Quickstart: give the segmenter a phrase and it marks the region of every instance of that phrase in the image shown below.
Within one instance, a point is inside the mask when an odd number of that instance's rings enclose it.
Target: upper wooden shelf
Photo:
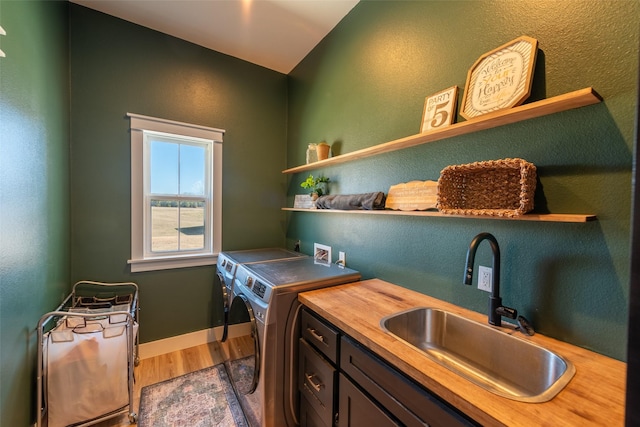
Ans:
[[[531,213],[515,217],[503,217],[484,215],[458,215],[446,214],[436,211],[408,211],[384,210],[344,210],[322,209],[281,208],[285,211],[323,213],[364,214],[375,215],[419,216],[424,217],[461,218],[472,219],[483,219],[504,220],[523,221],[548,222],[584,223],[596,220],[596,215],[590,214],[539,214]]]
[[[321,168],[380,154],[411,147],[452,137],[459,136],[479,131],[573,109],[598,103],[603,100],[592,87],[583,89],[524,105],[480,116],[480,117],[453,124],[447,127],[426,132],[395,140],[330,158],[320,161],[283,170],[282,173],[288,174]]]

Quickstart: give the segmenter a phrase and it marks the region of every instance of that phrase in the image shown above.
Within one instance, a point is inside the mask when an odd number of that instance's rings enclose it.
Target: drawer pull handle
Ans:
[[[322,343],[324,343],[324,337],[316,332],[315,330],[311,328],[307,328],[307,329],[309,332],[314,338]]]
[[[315,374],[311,374],[305,373],[305,376],[307,381],[313,388],[315,390],[320,393],[321,388],[325,385],[321,383],[314,382]]]

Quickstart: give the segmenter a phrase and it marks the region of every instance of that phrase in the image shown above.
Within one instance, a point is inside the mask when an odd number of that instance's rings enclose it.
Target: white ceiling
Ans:
[[[360,0],[71,0],[70,1],[96,10],[250,62],[287,74],[316,46]]]

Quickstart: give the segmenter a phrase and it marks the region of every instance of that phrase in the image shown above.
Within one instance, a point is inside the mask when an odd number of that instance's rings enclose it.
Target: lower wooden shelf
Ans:
[[[344,210],[322,209],[281,208],[285,211],[301,212],[320,213],[331,213],[377,215],[413,216],[432,217],[449,217],[473,219],[505,220],[518,221],[557,222],[574,223],[583,223],[596,220],[596,215],[588,214],[527,214],[517,217],[478,216],[474,215],[458,215],[444,214],[437,211],[406,211],[384,210]]]

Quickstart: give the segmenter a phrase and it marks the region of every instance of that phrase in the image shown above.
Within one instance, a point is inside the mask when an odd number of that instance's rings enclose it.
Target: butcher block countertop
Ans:
[[[384,332],[380,326],[380,320],[385,316],[416,307],[429,307],[443,309],[482,323],[487,323],[486,314],[478,313],[378,279],[373,279],[317,290],[299,294],[299,300],[305,305],[437,395],[481,424],[488,426],[581,426],[589,425],[608,426],[622,426],[624,422],[626,363],[538,334],[528,337],[508,326],[501,329],[522,339],[529,340],[562,356],[573,363],[576,369],[575,375],[566,387],[550,401],[543,403],[523,403],[498,396],[485,390],[441,366],[407,344]]]

